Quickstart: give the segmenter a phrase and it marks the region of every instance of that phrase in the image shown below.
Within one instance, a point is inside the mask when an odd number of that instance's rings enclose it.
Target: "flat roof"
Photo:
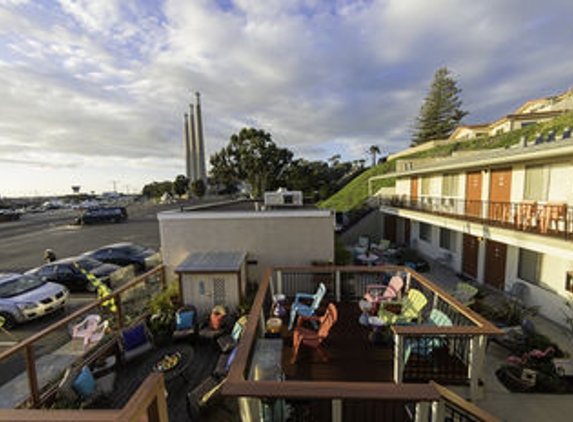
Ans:
[[[220,252],[196,252],[188,255],[175,269],[175,273],[219,272],[234,272],[239,271],[246,258],[246,252],[242,251],[222,251]]]

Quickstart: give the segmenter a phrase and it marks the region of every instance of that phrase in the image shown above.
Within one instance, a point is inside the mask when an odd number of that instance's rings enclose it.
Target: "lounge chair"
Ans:
[[[121,331],[120,343],[121,347],[123,361],[128,362],[146,353],[154,348],[152,337],[145,324],[142,322]]]
[[[103,338],[109,325],[109,321],[101,321],[101,316],[96,314],[89,314],[82,321],[74,326],[72,330],[72,338],[78,338],[83,340],[84,349],[88,348],[90,344],[99,342]]]
[[[306,316],[312,316],[318,307],[326,292],[326,287],[324,283],[320,283],[316,293],[312,294],[302,293],[298,293],[295,295],[295,299],[291,306],[290,318],[288,330],[292,330],[297,315]],[[310,304],[304,302],[310,300]]]
[[[456,286],[456,290],[454,291],[452,295],[461,302],[464,306],[471,306],[475,301],[475,297],[478,292],[478,288],[468,283],[463,282],[459,282]]]

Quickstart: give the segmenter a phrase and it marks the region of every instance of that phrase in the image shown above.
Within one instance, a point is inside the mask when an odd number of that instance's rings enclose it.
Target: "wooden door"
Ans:
[[[477,279],[478,262],[479,242],[477,237],[468,234],[464,234],[463,237],[462,274],[470,277],[473,279]]]
[[[469,216],[481,217],[482,199],[482,177],[481,172],[475,172],[467,173],[466,178],[466,189],[465,214]]]
[[[492,170],[490,178],[489,206],[488,215],[489,218],[497,222],[506,222],[510,220],[511,208],[510,200],[511,196],[511,176],[512,178],[511,168],[505,169]]]
[[[485,281],[485,283],[499,290],[504,290],[507,249],[507,245],[499,242],[488,240],[486,244]]]
[[[412,204],[415,204],[418,199],[418,192],[419,180],[417,177],[413,177],[409,180],[411,180],[410,191],[410,199]]]

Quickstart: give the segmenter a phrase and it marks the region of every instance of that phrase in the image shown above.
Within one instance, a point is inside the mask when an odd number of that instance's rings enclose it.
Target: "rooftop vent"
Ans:
[[[301,191],[288,191],[284,188],[280,188],[275,192],[264,192],[264,203],[265,207],[294,207],[303,205],[303,196]]]

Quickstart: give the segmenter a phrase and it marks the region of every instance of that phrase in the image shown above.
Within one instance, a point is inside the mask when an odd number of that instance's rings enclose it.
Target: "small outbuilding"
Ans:
[[[196,252],[189,255],[174,269],[179,278],[181,297],[184,305],[194,305],[200,313],[208,313],[215,305],[222,305],[231,310],[236,310],[245,294],[246,288],[246,252],[232,252],[223,251],[219,252]]]

